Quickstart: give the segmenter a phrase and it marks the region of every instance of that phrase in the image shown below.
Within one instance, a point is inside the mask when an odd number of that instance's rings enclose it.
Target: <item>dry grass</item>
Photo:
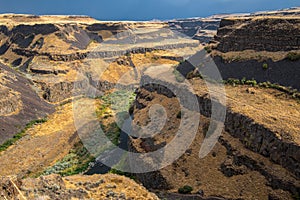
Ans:
[[[234,51],[223,53],[222,52],[215,50],[212,51],[212,56],[218,56],[222,57],[225,61],[230,62],[235,62],[251,60],[256,60],[260,62],[267,61],[265,60],[272,59],[273,62],[276,62],[284,59],[288,57],[287,56],[289,52],[283,51],[276,52],[258,51],[250,50],[238,51],[232,52]],[[300,53],[300,51],[294,51],[292,52]]]
[[[47,122],[35,126],[27,131],[27,135],[22,138],[15,144],[0,154],[1,163],[0,168],[0,176],[15,175],[28,176],[40,171],[42,171],[47,167],[53,165],[57,161],[62,159],[66,155],[73,146],[77,139],[76,132],[74,125],[72,108],[72,104],[66,104],[65,106],[58,108],[54,114],[50,115]]]
[[[153,52],[148,52],[145,54],[132,54],[128,56],[124,56],[117,60],[122,60],[126,63],[124,64],[118,64],[117,61],[111,63],[103,73],[101,76],[101,80],[106,80],[113,83],[117,83],[117,82],[125,84],[134,84],[134,83],[138,84],[140,79],[141,75],[145,69],[151,66],[156,65],[166,64],[175,65],[179,63],[176,61],[171,60],[162,58],[159,56],[167,55],[172,55],[177,56],[167,51],[155,51]]]
[[[253,119],[257,123],[261,124],[278,134],[278,138],[291,140],[300,145],[300,135],[299,137],[300,127],[299,119],[300,113],[300,106],[299,102],[286,94],[282,92],[272,89],[255,87],[251,88],[251,92],[247,92],[247,89],[251,86],[241,86],[233,87],[235,86],[226,85],[225,87],[226,89],[227,105],[235,112],[243,114]],[[203,80],[197,79],[191,80],[194,87],[195,92],[200,95],[204,95],[208,93],[207,89]]]
[[[199,152],[205,133],[209,124],[209,119],[205,117],[201,116],[197,134],[189,149],[190,154],[185,154],[172,164],[160,170],[160,174],[165,178],[167,182],[172,188],[167,191],[176,193],[179,188],[185,185],[189,185],[193,187],[193,193],[196,193],[200,189],[204,191],[206,197],[209,196],[220,196],[231,199],[241,198],[250,199],[267,199],[270,188],[266,187],[267,179],[257,171],[248,171],[246,174],[235,176],[228,178],[219,170],[221,165],[227,157],[227,151],[225,147],[219,143],[216,144],[213,151],[216,155],[215,157],[211,153],[202,159],[199,159]],[[154,100],[148,101],[141,99],[138,101],[148,106],[146,108],[139,110],[134,113],[135,119],[135,123],[145,126],[149,121],[148,112],[150,107],[156,104],[162,105],[166,110],[168,116],[168,120],[165,124],[164,128],[153,138],[153,144],[149,143],[147,147],[147,143],[140,139],[133,139],[132,141],[134,146],[138,152],[147,152],[155,150],[155,146],[159,146],[165,142],[168,144],[174,137],[178,130],[178,127],[182,120],[176,117],[176,115],[180,109],[177,98],[167,98],[166,96],[145,90],[142,90],[142,94],[148,96],[152,96]],[[239,151],[245,151],[245,154],[265,162],[269,166],[273,165],[264,157],[245,149],[238,139],[234,138],[227,133],[222,133],[223,137],[229,140],[231,145],[236,145]],[[276,165],[275,167],[281,170],[280,173],[284,173],[287,171]]]

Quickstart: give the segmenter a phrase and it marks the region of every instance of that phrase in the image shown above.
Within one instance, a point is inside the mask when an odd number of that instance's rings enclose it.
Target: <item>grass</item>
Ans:
[[[6,141],[1,145],[0,146],[0,152],[4,151],[10,147],[10,146],[14,144],[20,139],[26,135],[26,131],[34,126],[34,125],[43,123],[47,121],[47,119],[37,119],[32,121],[27,124],[26,125],[22,130],[13,136],[13,138],[9,139]]]
[[[224,81],[223,80],[224,84],[229,84],[234,86],[239,85],[248,85],[257,86],[257,81],[253,79],[249,80],[246,80],[246,78],[240,79],[242,80],[230,78],[229,79]]]
[[[190,194],[193,190],[193,188],[191,186],[187,185],[184,186],[178,189],[178,193],[183,194]]]
[[[299,92],[295,89],[290,88],[292,87],[287,87],[277,84],[271,83],[268,81],[266,82],[260,83],[259,86],[261,87],[268,88],[272,88],[280,91],[290,95],[294,98],[299,99],[300,99],[300,92]]]
[[[265,70],[269,69],[268,68],[268,64],[267,63],[263,63],[262,69],[263,68]]]
[[[124,90],[118,90],[100,97],[101,103],[99,107],[96,112],[97,115],[100,120],[102,129],[106,135],[114,145],[118,145],[120,141],[120,135],[121,131],[120,127],[128,116],[128,111],[134,101],[136,96],[133,92]],[[118,122],[112,122],[104,125],[104,120],[114,116],[115,114],[117,121]]]
[[[288,60],[292,61],[296,61],[300,60],[300,53],[293,52],[289,52],[286,57]]]
[[[175,76],[176,81],[180,83],[184,82],[185,78],[178,70],[174,69],[173,72],[173,73]]]
[[[299,193],[295,193],[297,194],[293,194],[292,197],[292,198],[296,200],[300,200],[300,196]]]
[[[117,146],[120,142],[120,136],[121,130],[116,122],[112,122],[114,123],[111,123],[105,126],[106,125],[101,124],[101,127],[103,131],[105,134],[113,144]]]
[[[102,108],[110,108],[115,111],[117,112],[121,112],[128,111],[130,107],[134,101],[136,96],[132,91],[120,90],[110,93],[107,94],[99,98],[102,102]],[[102,113],[97,113],[100,114]]]
[[[133,174],[126,172],[121,171],[114,168],[117,168],[122,169],[126,168],[127,165],[128,167],[128,158],[127,160],[128,156],[127,153],[123,155],[121,159],[114,167],[110,169],[109,173],[115,174],[128,177],[129,178],[133,180],[136,180],[136,178]]]
[[[79,174],[86,171],[89,167],[89,163],[94,161],[95,159],[84,146],[81,142],[77,142],[74,146],[65,157],[61,160],[55,163],[55,165],[48,168],[40,175],[42,175],[59,174],[63,176],[68,176],[72,175]]]
[[[205,46],[204,49],[207,53],[211,53],[212,51],[211,47],[209,46]]]
[[[136,180],[136,177],[133,175],[127,172],[125,172],[112,168],[109,172],[109,173],[114,174],[121,175],[119,176],[124,176],[133,180]]]
[[[231,78],[227,80],[222,81],[225,83],[223,84],[229,84],[233,86],[240,85],[247,85],[256,86],[264,88],[270,88],[275,89],[279,91],[283,92],[291,96],[296,99],[300,99],[300,92],[299,92],[295,89],[293,89],[289,87],[284,86],[274,83],[270,83],[269,81],[260,83],[257,83],[257,81],[253,79],[251,80],[246,80],[246,78],[240,79],[242,80],[237,79],[233,79]]]

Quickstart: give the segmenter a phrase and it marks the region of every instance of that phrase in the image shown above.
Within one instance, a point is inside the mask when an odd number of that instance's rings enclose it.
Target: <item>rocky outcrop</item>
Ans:
[[[126,30],[126,24],[119,23],[115,22],[117,23],[95,23],[91,25],[88,25],[86,29],[93,32],[98,32],[104,30],[113,31],[113,34],[115,34],[123,30],[123,31]]]
[[[190,37],[192,37],[196,34],[197,34],[199,30],[212,30],[216,31],[218,29],[220,21],[220,19],[211,19],[199,18],[195,18],[193,19],[183,19],[173,20],[168,22],[171,29],[174,30],[178,31]]]
[[[42,93],[42,97],[46,100],[50,102],[59,102],[64,100],[75,96],[82,95],[80,92],[85,91],[88,87],[93,87],[97,89],[97,93],[107,91],[115,87],[116,83],[111,83],[107,81],[97,81],[90,79],[91,80],[83,79],[85,80],[72,81],[68,82],[64,81],[64,82],[51,83],[39,82],[35,82],[41,87]],[[97,96],[96,92],[95,94],[91,94],[91,95],[95,95]]]
[[[289,200],[291,194],[296,195],[300,188],[299,175],[299,145],[289,139],[282,138],[278,137],[278,133],[267,128],[262,124],[258,124],[248,116],[233,111],[228,106],[225,124],[225,129],[211,153],[205,158],[199,159],[198,155],[199,149],[202,144],[201,135],[205,135],[209,122],[202,118],[199,126],[200,132],[195,138],[193,143],[185,153],[171,165],[164,168],[158,171],[141,174],[136,174],[137,179],[143,183],[146,187],[163,190],[172,191],[186,184],[194,188],[193,194],[204,190],[204,194],[209,193],[208,196],[214,196],[216,195],[231,199],[238,199],[238,197],[248,199],[255,198],[248,195],[242,197],[242,193],[248,190],[249,184],[260,184],[260,189],[259,193],[267,188],[269,197],[275,197],[281,199],[285,197]],[[134,138],[131,139],[131,150],[135,152],[151,152],[158,149],[156,147],[161,143],[166,142],[168,137],[173,137],[173,132],[179,123],[174,115],[173,110],[176,105],[170,100],[176,98],[170,88],[168,83],[168,88],[164,87],[167,84],[161,81],[161,84],[153,84],[140,88],[137,92],[137,98],[133,110],[134,121],[140,125],[144,125],[149,121],[147,117],[149,108],[159,102],[170,102],[163,105],[168,115],[168,119],[165,124],[163,129],[153,138],[142,139]],[[209,118],[211,113],[211,101],[207,95],[202,96],[196,94],[199,102],[201,114]],[[222,189],[222,195],[219,195],[218,191],[210,192],[212,187],[223,187],[215,182],[223,182],[227,184],[226,189],[232,194],[228,194]],[[239,182],[241,193],[236,196],[230,192],[234,190],[231,185],[233,180]],[[243,177],[247,177],[247,185],[244,189],[242,183]],[[169,197],[176,196],[181,198],[181,195],[168,194]],[[195,194],[194,198],[202,199],[202,197]],[[219,171],[224,175],[218,177]],[[152,180],[160,180],[157,183]],[[152,82],[158,83],[157,79]],[[208,180],[211,178],[213,183]],[[199,187],[198,182],[202,183]]]
[[[281,51],[300,50],[300,21],[299,17],[273,17],[267,17],[259,18],[254,17],[236,18],[232,18],[222,19],[215,40],[219,43],[216,49],[222,52],[237,51],[241,51],[245,50],[250,49],[258,51]]]
[[[58,199],[64,200],[73,199],[96,199],[94,200],[115,199],[123,200],[130,199],[153,200],[158,200],[158,197],[154,194],[149,192],[143,187],[139,185],[132,180],[118,175],[109,174],[107,175],[102,175],[86,176],[80,175],[67,177],[63,177],[56,175],[43,176],[38,178],[31,178],[23,179],[4,177],[0,178],[0,197],[3,199]]]
[[[17,72],[10,68],[0,63],[0,77],[3,73],[7,76],[4,76],[5,80],[1,79],[0,85],[3,84],[5,89],[0,91],[2,92],[9,91],[3,97],[1,94],[1,110],[2,114],[6,114],[11,113],[8,116],[0,115],[0,122],[1,126],[0,131],[1,138],[0,139],[0,145],[6,140],[10,138],[19,131],[24,128],[26,124],[33,120],[43,118],[50,113],[54,111],[53,106],[47,103],[37,95],[32,82]]]
[[[4,86],[0,85],[0,116],[7,116],[12,114],[21,109],[22,109],[22,103],[20,99],[20,94],[17,93]]]
[[[13,28],[8,34],[13,35],[19,34],[22,33],[22,36],[26,37],[28,36],[41,34],[43,35],[47,35],[55,32],[59,30],[58,29],[55,25],[56,24],[46,24],[47,23],[43,24],[27,25],[19,25]]]
[[[88,58],[98,58],[102,59],[109,58],[114,58],[119,57],[125,55],[129,53],[143,53],[150,52],[156,50],[165,50],[178,49],[188,47],[196,47],[199,45],[196,41],[194,42],[187,42],[171,44],[161,45],[155,46],[150,48],[140,47],[134,48],[130,48],[125,50],[111,51],[102,51],[84,52],[82,53],[78,52],[71,54],[54,54],[39,52],[32,50],[21,49],[19,48],[12,49],[12,51],[21,56],[29,57],[38,56],[47,56],[50,60],[55,61],[61,61],[68,62],[76,60],[82,60]]]
[[[259,83],[268,81],[272,83],[276,83],[283,86],[290,87],[295,89],[300,90],[300,84],[298,76],[300,72],[300,68],[299,67],[300,61],[291,61],[287,59],[282,60],[278,61],[273,61],[269,59],[265,61],[249,60],[242,61],[228,62],[218,56],[213,58],[215,63],[216,64],[223,79],[226,80],[230,78],[238,79],[240,80],[244,78],[248,80],[254,79]],[[265,64],[269,67],[266,69],[264,69],[263,66]]]
[[[254,159],[251,155],[247,155],[241,152],[238,148],[231,145],[230,141],[222,136],[219,138],[219,142],[226,148],[227,152],[227,157],[222,165],[221,163],[220,169],[224,174],[226,176],[230,177],[247,173],[247,170],[257,171],[261,174],[266,177],[269,182],[270,186],[274,189],[282,189],[290,192],[296,195],[300,187],[300,183],[290,176],[286,176],[285,174],[281,174],[277,172],[273,169],[268,166],[268,164]]]
[[[300,146],[293,142],[285,139],[279,138],[277,133],[268,129],[264,125],[256,123],[255,121],[247,116],[233,111],[229,108],[227,108],[225,123],[225,130],[230,133],[234,137],[239,139],[245,146],[255,152],[259,153],[264,156],[270,158],[270,160],[281,165],[293,173],[298,177],[300,177]],[[211,100],[206,96],[197,96],[200,107],[200,113],[206,117],[210,117],[211,113]],[[164,95],[168,97],[174,96],[173,92],[162,85],[171,85],[168,83],[164,83],[160,85],[154,84],[148,85],[144,88]],[[151,77],[145,77],[145,79],[151,79]],[[184,96],[192,96],[192,94]]]

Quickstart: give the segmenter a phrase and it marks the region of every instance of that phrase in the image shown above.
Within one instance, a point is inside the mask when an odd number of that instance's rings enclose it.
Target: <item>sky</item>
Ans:
[[[17,13],[24,14],[47,15],[87,15],[100,20],[149,20],[156,19],[163,20],[179,18],[200,17],[206,17],[214,14],[233,13],[251,12],[269,10],[273,10],[298,6],[300,6],[300,0],[0,0],[0,13]]]

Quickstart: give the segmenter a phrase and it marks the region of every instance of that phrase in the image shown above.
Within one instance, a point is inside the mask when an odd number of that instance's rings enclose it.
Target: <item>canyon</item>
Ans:
[[[7,199],[175,199],[299,199],[300,192],[300,117],[299,93],[300,37],[300,8],[247,14],[216,15],[206,18],[198,18],[142,22],[104,22],[85,16],[43,16],[8,14],[0,14],[0,145],[0,197]],[[180,145],[161,153],[163,161],[171,153],[184,152],[170,164],[154,171],[138,173],[123,172],[117,168],[132,168],[130,158],[125,156],[113,166],[105,166],[105,161],[111,158],[105,154],[111,149],[102,141],[91,150],[85,141],[93,144],[99,140],[96,133],[99,126],[106,131],[105,135],[112,143],[133,153],[147,154],[162,149],[178,137],[183,141],[190,139],[186,134],[192,131],[188,123],[194,123],[192,127],[197,126],[194,139],[183,151]],[[199,159],[199,153],[210,137],[212,130],[216,131],[220,123],[224,125],[214,145],[205,157]],[[214,82],[214,77],[204,76],[211,65],[215,66],[222,79]],[[215,97],[218,91],[210,90],[221,82],[225,92],[223,101]],[[132,131],[129,135],[116,123],[117,118],[122,125],[129,117]],[[141,159],[140,165],[155,169],[155,159]],[[216,104],[223,119],[214,119],[213,111]],[[194,97],[200,110],[194,109],[190,97]],[[157,133],[151,137],[141,137],[148,131]],[[149,116],[153,110],[159,115],[156,119]],[[166,116],[165,124],[159,127],[162,116]],[[190,112],[194,113],[195,121],[186,116]],[[183,194],[184,185],[193,189]],[[208,63],[201,56],[210,58]],[[139,127],[147,127],[145,133]]]

